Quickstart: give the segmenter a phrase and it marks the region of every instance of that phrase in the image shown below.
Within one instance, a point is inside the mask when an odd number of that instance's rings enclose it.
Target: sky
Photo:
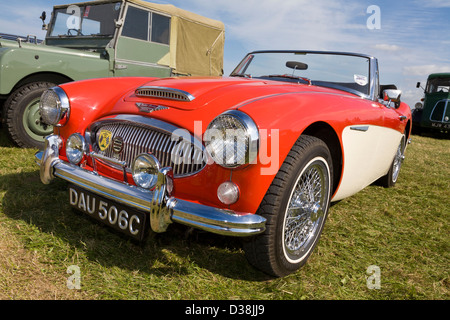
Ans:
[[[314,1],[308,0],[151,0],[155,3],[172,4],[180,8],[214,19],[222,21],[225,25],[224,71],[227,76],[249,51],[271,49],[342,51],[368,54],[377,57],[379,62],[381,84],[395,84],[402,92],[402,99],[412,107],[423,95],[423,91],[415,87],[417,82],[426,83],[427,75],[436,72],[450,72],[450,0],[318,0]],[[42,23],[39,18],[43,10],[47,12],[48,22],[53,5],[80,2],[75,0],[20,0],[12,1],[0,0],[0,32],[16,34],[24,36],[31,34],[41,39],[45,38],[45,32],[41,30]]]

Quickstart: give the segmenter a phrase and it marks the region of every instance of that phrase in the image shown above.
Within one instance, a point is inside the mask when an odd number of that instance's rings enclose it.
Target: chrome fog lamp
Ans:
[[[45,91],[42,95],[40,99],[39,109],[43,122],[50,125],[57,126],[63,126],[67,121],[69,117],[70,111],[70,107],[69,100],[64,90],[59,87],[54,87]]]
[[[204,137],[206,148],[214,161],[221,166],[229,168],[235,168],[245,164],[253,162],[256,158],[258,149],[259,137],[258,128],[252,119],[246,114],[240,111],[234,110],[230,110],[216,117],[208,126],[205,132]]]
[[[70,162],[71,163],[76,165],[80,163],[84,156],[86,151],[86,143],[84,137],[79,134],[80,133],[75,133],[70,136],[67,141],[66,146],[66,153],[67,157]]]
[[[137,186],[148,189],[152,188],[156,185],[160,168],[160,164],[157,158],[150,154],[141,154],[136,157],[133,163],[132,168],[132,173],[133,179]]]
[[[230,205],[236,203],[239,198],[239,190],[238,186],[234,183],[230,181],[226,181],[219,186],[217,190],[217,195],[220,201],[226,205]]]

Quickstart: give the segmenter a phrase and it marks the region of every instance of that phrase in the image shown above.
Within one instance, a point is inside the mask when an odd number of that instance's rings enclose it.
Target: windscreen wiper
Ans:
[[[241,77],[248,78],[252,78],[251,74],[231,74],[230,77]]]
[[[304,77],[296,76],[287,74],[279,75],[274,74],[276,75],[271,75],[263,76],[261,77],[274,78],[286,78],[291,79],[302,80],[306,82],[310,85],[312,84],[311,79]]]

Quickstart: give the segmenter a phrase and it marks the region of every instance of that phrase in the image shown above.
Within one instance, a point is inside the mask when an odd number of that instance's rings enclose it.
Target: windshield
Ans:
[[[311,52],[255,52],[248,55],[229,76],[238,76],[292,82],[303,84],[309,84],[330,87],[354,93],[360,95],[369,95],[370,79],[370,63],[368,57],[350,54],[339,53]]]
[[[116,3],[111,3],[95,5],[83,5],[85,6],[72,5],[66,8],[56,9],[54,13],[54,20],[49,37],[72,37],[76,36],[81,37],[113,37],[115,30],[115,20],[118,20],[121,6],[121,2],[114,2]]]
[[[446,93],[450,92],[450,77],[448,78],[440,78],[430,79],[427,84],[426,93]]]

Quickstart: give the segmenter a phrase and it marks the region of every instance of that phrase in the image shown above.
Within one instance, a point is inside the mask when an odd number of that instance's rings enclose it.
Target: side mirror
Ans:
[[[394,103],[396,108],[398,108],[400,105],[400,98],[402,93],[401,90],[391,89],[387,89],[383,91],[383,100],[388,102],[388,103],[392,102]]]
[[[47,24],[45,22],[46,17],[46,13],[47,12],[43,11],[40,17],[40,19],[41,19],[43,23],[42,28],[42,30],[47,30]]]
[[[420,82],[417,82],[416,87],[416,88],[420,88]]]

